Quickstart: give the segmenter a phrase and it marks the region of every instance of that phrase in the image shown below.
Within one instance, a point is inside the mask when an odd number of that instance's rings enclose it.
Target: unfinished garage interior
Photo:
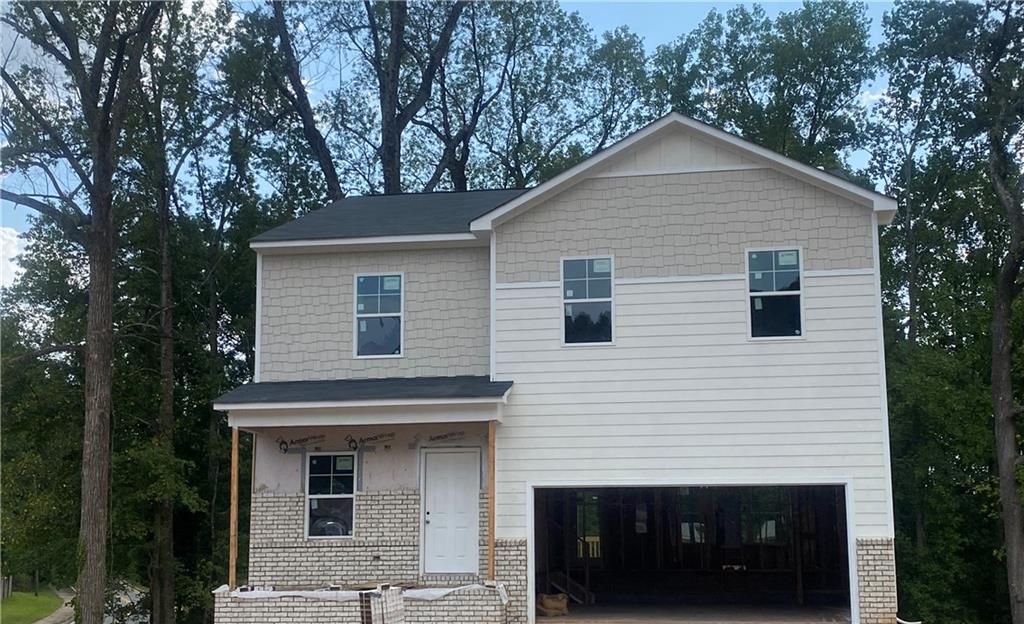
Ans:
[[[771,611],[796,614],[791,621],[849,621],[850,590],[845,489],[840,485],[788,486],[540,488],[535,490],[535,594],[568,594],[571,613],[584,613],[598,621],[600,614],[650,610],[679,617],[685,623],[687,614]]]

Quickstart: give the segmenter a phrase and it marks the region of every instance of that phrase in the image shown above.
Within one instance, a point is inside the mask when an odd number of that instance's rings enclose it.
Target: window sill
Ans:
[[[800,341],[806,340],[806,336],[803,335],[799,336],[783,336],[747,337],[747,342],[777,342]]]
[[[355,539],[355,535],[341,536],[308,536],[308,535],[304,538],[309,541],[342,540],[350,540]]]
[[[610,347],[615,345],[615,341],[610,341],[608,342],[598,342],[576,343],[567,343],[563,342],[561,346],[565,348],[589,348]]]
[[[404,354],[396,354],[392,355],[355,355],[354,359],[364,360],[383,359],[399,359],[404,357]]]

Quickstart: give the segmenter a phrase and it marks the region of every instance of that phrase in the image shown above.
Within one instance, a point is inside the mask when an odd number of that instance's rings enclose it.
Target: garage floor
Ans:
[[[586,607],[572,606],[570,615],[548,618],[537,616],[537,623],[612,624],[746,624],[759,623],[782,624],[848,624],[850,620],[848,608],[759,606],[755,607],[731,606],[636,606],[596,605]]]

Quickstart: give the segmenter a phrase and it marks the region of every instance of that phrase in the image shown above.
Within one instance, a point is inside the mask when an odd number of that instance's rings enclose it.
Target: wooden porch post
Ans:
[[[229,528],[229,556],[228,587],[233,590],[237,587],[237,568],[238,512],[238,455],[239,431],[237,427],[232,427],[231,456],[230,493]]]
[[[487,477],[488,499],[487,522],[487,580],[495,580],[495,499],[496,495],[495,480],[495,443],[496,421],[492,420],[488,422],[488,464]]]

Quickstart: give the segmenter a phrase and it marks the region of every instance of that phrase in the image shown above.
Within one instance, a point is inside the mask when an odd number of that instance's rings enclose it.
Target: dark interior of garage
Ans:
[[[849,590],[845,500],[843,486],[732,486],[718,487],[545,488],[535,490],[536,593],[567,593],[572,604],[684,604],[848,606]]]

